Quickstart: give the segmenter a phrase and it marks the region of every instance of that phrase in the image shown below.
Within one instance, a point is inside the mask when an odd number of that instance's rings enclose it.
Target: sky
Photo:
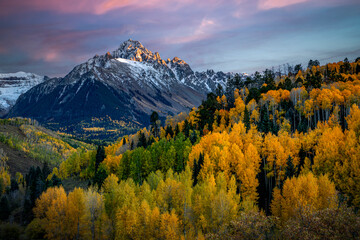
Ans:
[[[124,41],[131,39],[140,41],[145,47],[154,52],[159,52],[163,59],[178,57],[184,60],[196,71],[211,69],[218,71],[251,73],[284,64],[305,64],[311,59],[318,59],[321,64],[342,60],[347,56],[351,61],[360,56],[360,0],[178,0],[5,0],[0,0],[0,72],[11,72],[24,71],[50,76],[64,76],[76,66],[97,54],[102,54],[116,49]]]

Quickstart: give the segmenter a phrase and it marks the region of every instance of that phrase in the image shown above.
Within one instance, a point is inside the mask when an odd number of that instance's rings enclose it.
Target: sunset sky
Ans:
[[[189,63],[193,70],[204,70],[209,69],[238,72],[251,72],[287,63],[294,64],[301,63],[305,64],[309,59],[318,59],[322,63],[338,61],[348,57],[351,61],[360,56],[360,0],[183,0],[179,1],[169,0],[58,0],[1,0],[0,5],[0,72],[26,71],[49,76],[64,76],[76,65],[85,61],[96,54],[101,54],[114,50],[124,41],[130,38],[139,41],[149,50],[159,52],[161,57],[165,59],[177,56]]]

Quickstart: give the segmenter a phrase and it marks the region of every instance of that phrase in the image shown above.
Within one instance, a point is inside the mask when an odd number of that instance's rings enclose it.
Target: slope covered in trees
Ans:
[[[268,70],[243,83],[235,79],[229,80],[227,92],[218,87],[216,93],[209,94],[206,101],[188,114],[182,114],[168,118],[163,127],[154,112],[150,128],[140,130],[137,134],[124,137],[111,145],[91,151],[82,150],[70,156],[49,174],[46,181],[49,186],[34,203],[33,219],[26,229],[26,236],[53,239],[220,239],[358,239],[360,235],[360,217],[358,213],[360,206],[360,108],[360,62],[350,63],[346,61],[322,66],[315,61],[309,62],[309,68],[304,70],[297,66],[285,76]],[[65,192],[62,187],[52,187],[69,178],[74,177],[89,181],[89,188]]]

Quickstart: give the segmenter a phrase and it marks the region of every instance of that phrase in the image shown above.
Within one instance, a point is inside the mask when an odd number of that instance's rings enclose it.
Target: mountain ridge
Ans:
[[[121,44],[119,48],[112,52],[108,52],[103,55],[96,55],[85,62],[76,66],[63,78],[53,78],[38,85],[19,97],[18,101],[8,114],[9,118],[17,116],[34,118],[40,122],[50,124],[54,130],[63,128],[67,132],[74,132],[73,127],[70,131],[66,126],[74,126],[76,134],[86,128],[93,127],[92,119],[108,116],[112,119],[134,124],[131,131],[124,131],[120,130],[121,134],[128,134],[137,128],[149,125],[149,116],[153,111],[157,111],[161,117],[186,112],[193,108],[198,106],[208,93],[214,91],[218,84],[224,87],[228,78],[233,77],[232,73],[215,72],[211,70],[204,72],[194,72],[186,62],[177,57],[164,61],[158,52],[152,53],[139,42],[130,39]],[[122,127],[126,129],[127,125]]]

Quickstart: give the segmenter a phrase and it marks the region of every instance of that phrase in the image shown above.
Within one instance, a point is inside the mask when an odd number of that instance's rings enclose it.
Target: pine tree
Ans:
[[[18,184],[16,180],[12,178],[11,181],[11,186],[10,191],[12,192],[18,190],[19,188]]]
[[[218,84],[216,90],[215,89],[215,94],[220,97],[222,97],[224,93],[223,88],[221,84]]]
[[[246,106],[244,112],[244,124],[246,128],[247,132],[250,128],[250,115],[248,110]]]
[[[141,131],[139,134],[139,140],[137,146],[138,147],[142,147],[146,148],[147,146],[147,140],[145,134]]]
[[[3,196],[0,201],[0,220],[4,221],[7,220],[11,212],[10,210],[10,206],[8,200],[6,196]]]
[[[344,62],[340,67],[340,73],[350,74],[349,73],[351,69],[351,66],[347,57],[346,59],[345,57]]]
[[[276,88],[275,78],[275,74],[273,70],[267,69],[263,72],[263,76],[262,79],[266,85],[265,89],[263,86],[262,91],[262,92],[266,92],[270,90],[275,90]]]
[[[290,78],[287,77],[285,80],[284,84],[283,89],[285,89],[289,91],[291,91],[292,87],[293,89],[292,83],[290,79]]]
[[[296,172],[296,167],[295,167],[291,158],[290,156],[287,161],[285,176],[285,179],[294,177]]]
[[[103,160],[104,160],[106,156],[105,155],[105,151],[104,146],[100,146],[99,144],[96,155],[95,167],[95,171],[96,173],[101,162],[103,162]]]
[[[295,64],[294,71],[295,75],[300,71],[302,71],[302,65],[301,64],[297,64],[296,66]]]
[[[51,175],[51,171],[49,167],[47,162],[44,162],[42,170],[42,178],[45,182],[46,180],[49,175],[50,173]]]
[[[51,179],[51,181],[50,186],[51,186],[53,187],[62,185],[62,181],[61,180],[56,174],[54,174]]]
[[[180,125],[176,124],[175,129],[175,136],[177,136],[180,132],[179,126]]]
[[[191,131],[190,140],[193,146],[195,144],[197,140],[197,135],[195,131]]]
[[[204,158],[203,154],[200,153],[198,161],[194,160],[193,173],[192,172],[193,186],[195,186],[198,182],[198,176],[200,172],[204,162]]]
[[[107,178],[108,174],[107,174],[105,169],[102,167],[100,168],[99,168],[97,172],[96,172],[94,176],[93,183],[98,185],[99,190],[100,189],[105,179]]]
[[[157,112],[155,111],[153,111],[150,117],[150,123],[151,131],[153,135],[155,138],[159,136],[159,129],[160,131],[158,124],[159,116]]]
[[[236,89],[240,89],[239,90],[244,87],[244,82],[242,82],[241,78],[237,73],[233,78],[229,78],[226,84],[226,88],[225,95],[227,99],[228,103],[228,107],[230,107],[230,108],[234,106],[235,99],[234,96],[234,92]],[[217,96],[219,96],[218,94]]]
[[[271,132],[270,131],[271,124],[267,110],[265,106],[264,105],[261,109],[260,116],[259,131],[265,133]]]
[[[170,135],[170,137],[173,137],[174,135],[174,133],[171,125],[167,125],[165,133],[166,136]]]
[[[359,74],[360,72],[360,60],[356,66],[356,74]]]
[[[184,121],[184,125],[183,132],[186,138],[189,138],[190,132],[190,125],[187,119]]]

